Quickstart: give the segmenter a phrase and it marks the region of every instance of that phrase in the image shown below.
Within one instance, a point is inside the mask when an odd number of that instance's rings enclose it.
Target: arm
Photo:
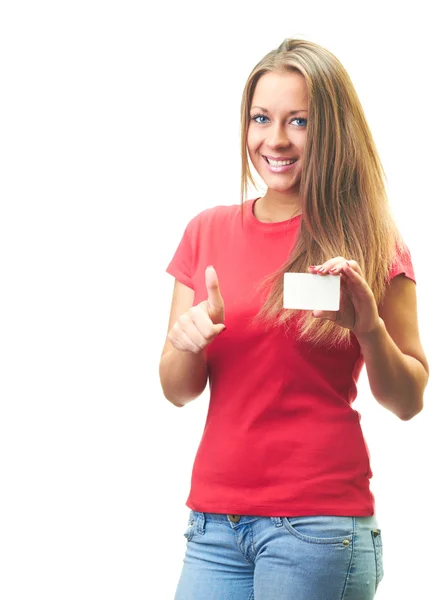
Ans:
[[[172,347],[172,349],[167,351],[162,355],[159,368],[159,374],[162,387],[165,398],[176,406],[181,407],[200,396],[206,387],[208,376],[204,350],[197,354],[190,352],[184,352]]]
[[[167,338],[163,349],[159,367],[159,376],[165,398],[176,406],[181,407],[200,396],[206,387],[208,379],[207,365],[204,350],[198,353],[181,351],[174,347]],[[168,334],[180,315],[191,309],[194,299],[194,290],[179,281],[175,280],[171,309],[168,328]]]
[[[392,279],[383,301],[377,312],[380,318],[378,326],[371,332],[357,336],[365,362],[370,388],[376,400],[384,407],[391,411],[403,420],[409,420],[423,409],[423,396],[429,377],[429,366],[419,338],[415,282],[403,275],[398,275]]]

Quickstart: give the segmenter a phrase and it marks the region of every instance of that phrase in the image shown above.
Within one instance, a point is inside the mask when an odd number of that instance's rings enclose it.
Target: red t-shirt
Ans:
[[[360,425],[360,414],[350,406],[357,395],[357,382],[364,362],[357,339],[352,333],[352,345],[346,350],[315,349],[310,343],[298,342],[281,326],[249,325],[249,320],[261,309],[262,299],[256,288],[261,281],[284,263],[296,242],[301,215],[284,222],[266,223],[257,220],[252,209],[255,198],[245,202],[243,227],[241,223],[240,205],[218,206],[202,211],[191,220],[166,271],[195,291],[194,305],[206,299],[205,270],[208,265],[214,265],[225,304],[225,329],[206,349],[209,377],[210,401],[204,430],[194,463],[190,491],[186,505],[194,511],[265,516],[332,515],[353,516],[369,516],[375,513],[375,503],[368,483],[372,475],[368,450]],[[398,259],[389,273],[390,278],[402,273],[416,281],[408,249],[406,255]]]

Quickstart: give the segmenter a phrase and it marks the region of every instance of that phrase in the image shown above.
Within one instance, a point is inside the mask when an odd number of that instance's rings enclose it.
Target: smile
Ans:
[[[278,174],[283,174],[288,172],[292,170],[294,166],[298,159],[275,160],[269,159],[267,157],[263,157],[266,163],[268,169],[271,173]]]
[[[298,160],[297,159],[293,159],[275,160],[267,158],[268,157],[263,156],[263,157],[269,165],[273,166],[274,167],[280,167],[289,165],[294,163]]]

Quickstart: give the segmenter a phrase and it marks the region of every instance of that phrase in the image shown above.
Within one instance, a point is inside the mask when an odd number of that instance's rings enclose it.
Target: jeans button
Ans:
[[[228,515],[228,517],[232,522],[237,523],[240,521],[241,517],[240,515]]]

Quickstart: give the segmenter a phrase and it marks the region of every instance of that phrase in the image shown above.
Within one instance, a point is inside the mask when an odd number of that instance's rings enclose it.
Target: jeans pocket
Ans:
[[[383,563],[383,551],[381,531],[380,529],[373,529],[371,532],[375,554],[376,570],[376,585],[375,589],[377,589],[378,585],[383,578],[384,574]]]
[[[295,537],[309,543],[324,544],[339,544],[350,545],[353,539],[353,517],[337,516],[310,516],[288,517],[281,517],[286,530]]]
[[[195,522],[195,515],[193,510],[190,510],[190,513],[188,519],[188,523],[187,528],[183,534],[187,541],[191,541],[192,538],[194,534]]]

